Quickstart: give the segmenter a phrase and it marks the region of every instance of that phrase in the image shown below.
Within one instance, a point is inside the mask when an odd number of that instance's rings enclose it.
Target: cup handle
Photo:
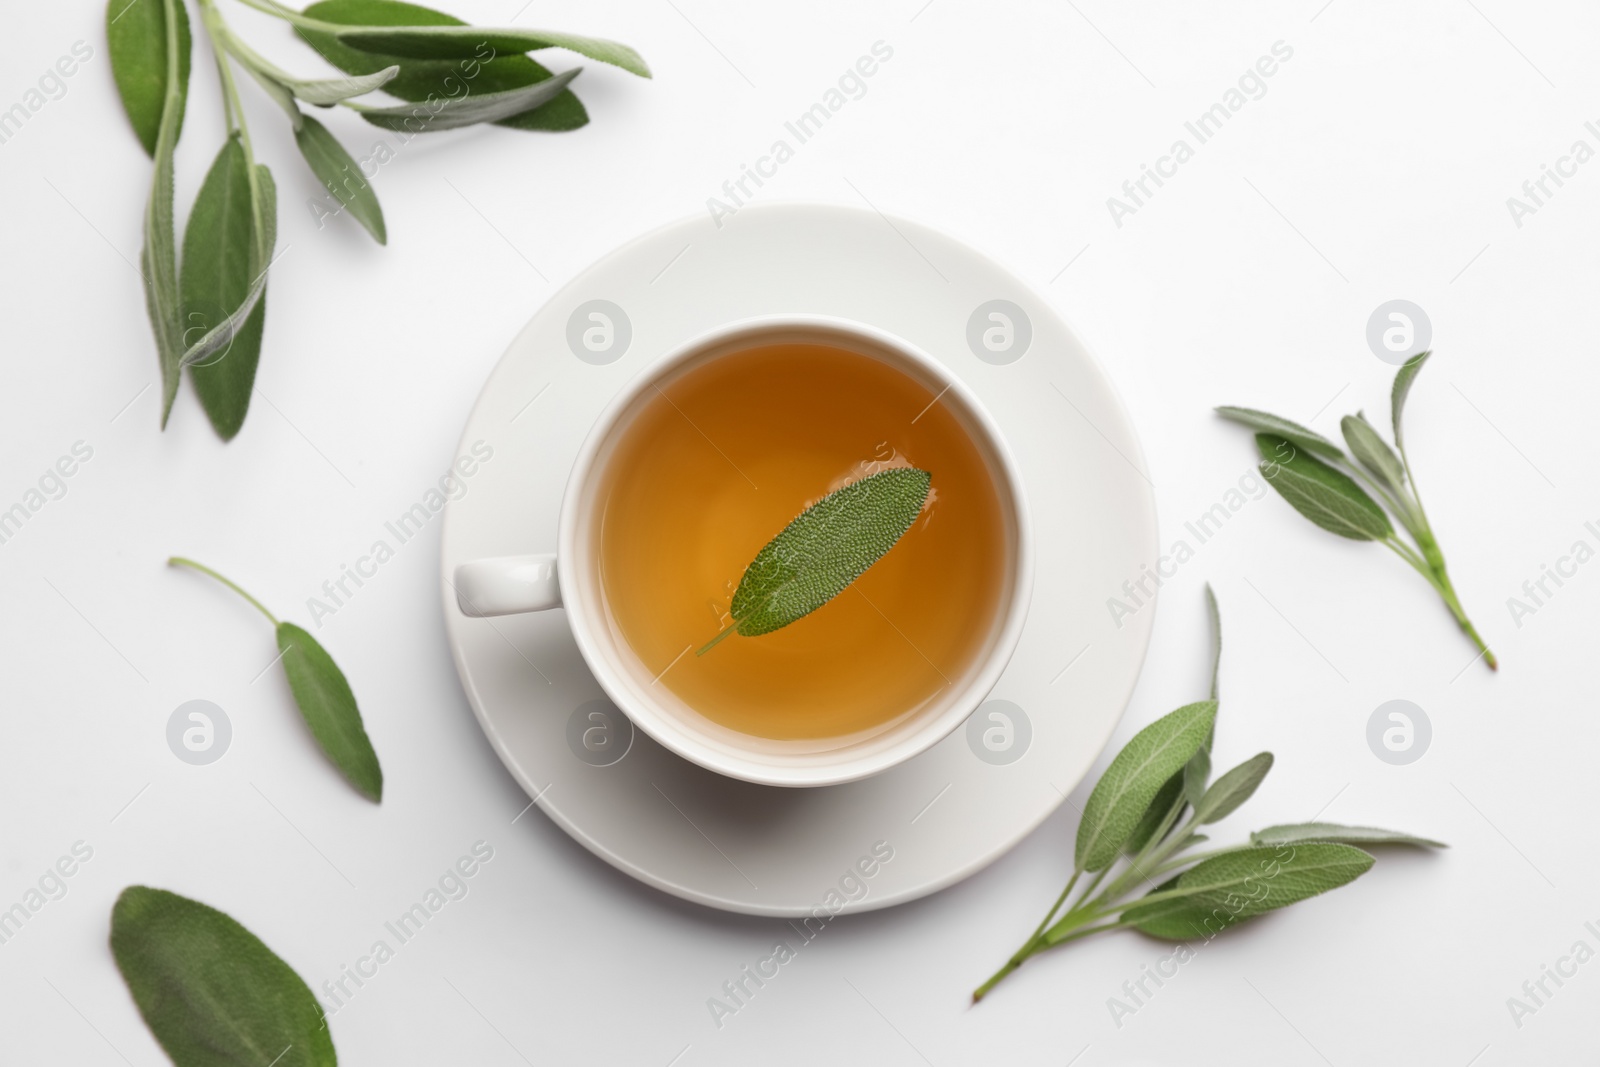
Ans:
[[[456,591],[459,610],[468,617],[488,617],[547,610],[561,605],[555,554],[538,554],[475,560],[460,565],[455,569],[453,584]]]

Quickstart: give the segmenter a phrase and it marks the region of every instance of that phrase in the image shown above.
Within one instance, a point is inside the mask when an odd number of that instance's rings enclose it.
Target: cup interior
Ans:
[[[737,323],[697,338],[654,364],[626,386],[594,426],[574,466],[563,503],[558,551],[562,598],[579,648],[607,694],[637,726],[675,753],[725,775],[770,785],[811,786],[842,783],[872,775],[926,750],[958,726],[993,687],[1013,651],[1027,609],[1032,567],[1027,511],[1017,471],[997,427],[970,390],[932,358],[899,338],[862,324],[821,317],[795,316]],[[607,607],[600,574],[600,528],[609,468],[622,433],[661,389],[708,363],[758,346],[793,343],[826,345],[887,364],[920,384],[951,412],[983,461],[997,497],[1006,550],[1000,590],[989,618],[971,621],[986,630],[976,652],[934,699],[874,729],[835,737],[783,741],[742,733],[706,717],[668,688],[632,649]]]

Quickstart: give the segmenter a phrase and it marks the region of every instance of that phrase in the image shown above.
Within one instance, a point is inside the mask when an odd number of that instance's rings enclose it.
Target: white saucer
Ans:
[[[493,449],[446,511],[442,545],[443,603],[455,661],[477,719],[507,767],[549,817],[601,858],[638,879],[689,900],[737,912],[794,917],[821,908],[863,910],[915,900],[976,872],[1008,850],[1050,814],[1087,771],[1115,728],[1138,676],[1155,613],[1145,609],[1114,623],[1105,601],[1158,555],[1154,506],[1135,433],[1112,388],[1082,343],[1038,296],[987,258],[932,229],[872,212],[816,205],[746,206],[719,228],[706,216],[670,225],[611,252],[552,297],[514,341],[484,388],[468,420],[458,455]],[[666,752],[612,709],[577,651],[562,612],[473,620],[460,615],[448,576],[468,559],[553,550],[566,475],[589,428],[615,390],[661,355],[693,337],[740,318],[810,312],[853,319],[894,333],[939,359],[978,395],[1005,434],[1025,477],[1038,546],[1033,606],[1012,661],[974,719],[925,754],[872,779],[822,789],[781,789],[725,779]]]

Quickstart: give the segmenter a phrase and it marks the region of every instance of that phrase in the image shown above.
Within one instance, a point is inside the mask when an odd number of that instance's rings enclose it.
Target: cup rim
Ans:
[[[1013,655],[1029,610],[1033,582],[1034,554],[1031,519],[1019,467],[1002,432],[976,394],[950,369],[905,339],[883,329],[846,317],[805,313],[780,313],[747,317],[719,325],[682,342],[638,372],[618,390],[591,427],[573,463],[560,504],[556,565],[568,626],[584,660],[608,697],[632,723],[673,753],[724,776],[772,786],[809,787],[842,784],[875,775],[923,753],[953,732],[990,694]],[[787,329],[854,337],[884,348],[943,383],[977,423],[1005,485],[1016,534],[1007,603],[990,650],[956,695],[937,713],[904,728],[901,738],[870,752],[830,759],[828,751],[799,755],[781,761],[738,754],[707,742],[673,714],[642,698],[595,631],[606,627],[602,606],[588,603],[584,578],[577,569],[579,537],[585,515],[579,499],[596,472],[595,463],[630,408],[650,386],[717,345]]]

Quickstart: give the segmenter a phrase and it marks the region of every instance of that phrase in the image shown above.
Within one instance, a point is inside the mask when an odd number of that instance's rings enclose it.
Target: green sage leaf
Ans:
[[[342,101],[367,94],[384,87],[400,73],[400,65],[392,64],[370,74],[336,78],[308,80],[294,79],[283,82],[285,86],[299,99],[316,106],[329,107]]]
[[[1206,790],[1212,770],[1210,756],[1204,741],[1185,765],[1183,771],[1184,793],[1186,802],[1191,806],[1197,805]]]
[[[381,207],[372,186],[359,166],[342,145],[320,122],[309,116],[303,116],[301,127],[295,131],[296,143],[313,172],[324,186],[380,245],[386,244],[386,228]]]
[[[1354,540],[1385,540],[1393,535],[1393,528],[1386,512],[1348,476],[1306,453],[1296,451],[1290,442],[1263,432],[1256,439],[1263,460],[1260,466],[1269,483],[1302,515],[1329,532]]]
[[[1353,826],[1320,822],[1305,823],[1276,825],[1251,834],[1251,844],[1259,846],[1297,845],[1318,842],[1340,843],[1355,845],[1375,845],[1392,844],[1434,848],[1450,847],[1442,842],[1406,833],[1371,827]]]
[[[472,26],[433,26],[354,27],[338,31],[335,38],[341,43],[361,51],[417,59],[454,59],[482,57],[484,48],[500,53],[519,53],[555,47],[612,65],[644,78],[651,78],[650,69],[636,50],[618,42],[546,30],[488,29]]]
[[[1191,807],[1197,805],[1205,790],[1212,772],[1210,752],[1214,737],[1215,722],[1200,747],[1184,768],[1184,793],[1187,802]],[[1210,692],[1210,698],[1214,703],[1219,700],[1219,680],[1222,639],[1220,612],[1213,589],[1208,582],[1205,589],[1213,636],[1213,667]]]
[[[187,224],[180,281],[185,347],[203,351],[196,343],[234,320],[235,312],[244,307],[263,269],[250,163],[239,133],[231,135],[217,156],[200,189]],[[258,296],[240,325],[225,334],[216,351],[189,358],[191,380],[216,433],[224,440],[231,440],[242,426],[249,404],[260,353],[265,311],[264,293]],[[259,168],[255,179],[259,183],[266,168]]]
[[[337,1058],[322,1009],[303,980],[256,936],[222,911],[164,890],[132,885],[121,892],[112,911],[110,945],[116,964],[147,1025],[176,1067],[218,1067],[252,1065],[280,1067],[335,1067]]]
[[[1171,941],[1208,937],[1245,919],[1304,900],[1351,882],[1369,869],[1375,860],[1370,854],[1343,844],[1313,843],[1294,846],[1247,848],[1206,859],[1176,878],[1122,913],[1122,921],[1150,935]]]
[[[113,78],[128,117],[147,155],[155,156],[157,138],[168,93],[169,75],[166,0],[108,0],[106,16],[108,50]],[[174,142],[181,127],[191,62],[191,34],[184,3],[172,3],[176,23],[178,87]]]
[[[1363,415],[1344,417],[1341,421],[1341,431],[1352,454],[1376,481],[1398,497],[1404,494],[1405,472],[1400,460]]]
[[[838,489],[809,506],[763,548],[745,570],[729,606],[732,623],[699,651],[701,655],[734,631],[749,638],[777,630],[813,612],[838,595],[898,543],[918,517],[932,485],[930,472],[908,467],[884,470]]]
[[[1123,846],[1123,851],[1130,856],[1135,855],[1150,842],[1171,808],[1185,798],[1185,775],[1189,764],[1185,764],[1185,769],[1173,775],[1160,788],[1135,827],[1133,832]],[[1181,818],[1181,810],[1174,818]]]
[[[1180,773],[1202,743],[1214,721],[1217,705],[1211,700],[1180,707],[1138,732],[1112,761],[1092,791],[1079,825],[1075,853],[1076,868],[1086,872],[1097,872],[1112,863],[1141,822],[1151,803],[1172,777]]]
[[[1426,351],[1409,358],[1399,369],[1393,383],[1391,395],[1392,424],[1396,447],[1404,454],[1402,423],[1402,413],[1414,380],[1432,353]]]
[[[1284,418],[1251,409],[1223,405],[1214,410],[1223,417],[1258,431],[1288,440],[1305,451],[1330,459],[1339,459],[1344,456],[1337,444],[1307,428]]]
[[[1207,824],[1219,821],[1234,811],[1253,795],[1271,768],[1274,758],[1270,752],[1262,752],[1220,776],[1205,792],[1203,796],[1194,806],[1193,820],[1197,824]]]
[[[441,131],[494,121],[525,112],[554,98],[580,73],[582,68],[575,68],[538,83],[504,92],[462,96],[458,98],[440,101],[436,107],[421,102],[390,107],[363,107],[358,110],[368,122],[387,129],[416,133]]]
[[[294,698],[319,745],[350,783],[369,800],[380,802],[382,793],[382,771],[365,729],[354,696],[346,679],[331,657],[309,633],[292,623],[280,622],[277,626],[277,643],[283,654],[282,661]]]
[[[550,79],[551,72],[525,55],[487,53],[464,60],[418,60],[360,51],[338,42],[333,33],[298,27],[296,32],[329,63],[351,75],[371,74],[397,64],[401,71],[384,86],[384,92],[410,102],[453,98],[465,91],[472,93],[504,92]],[[323,0],[305,9],[305,14],[322,22],[371,26],[408,25],[463,25],[460,20],[432,9],[395,0]],[[587,125],[588,117],[583,105],[569,89],[531,110],[496,121],[498,126],[547,132],[565,132]]]

